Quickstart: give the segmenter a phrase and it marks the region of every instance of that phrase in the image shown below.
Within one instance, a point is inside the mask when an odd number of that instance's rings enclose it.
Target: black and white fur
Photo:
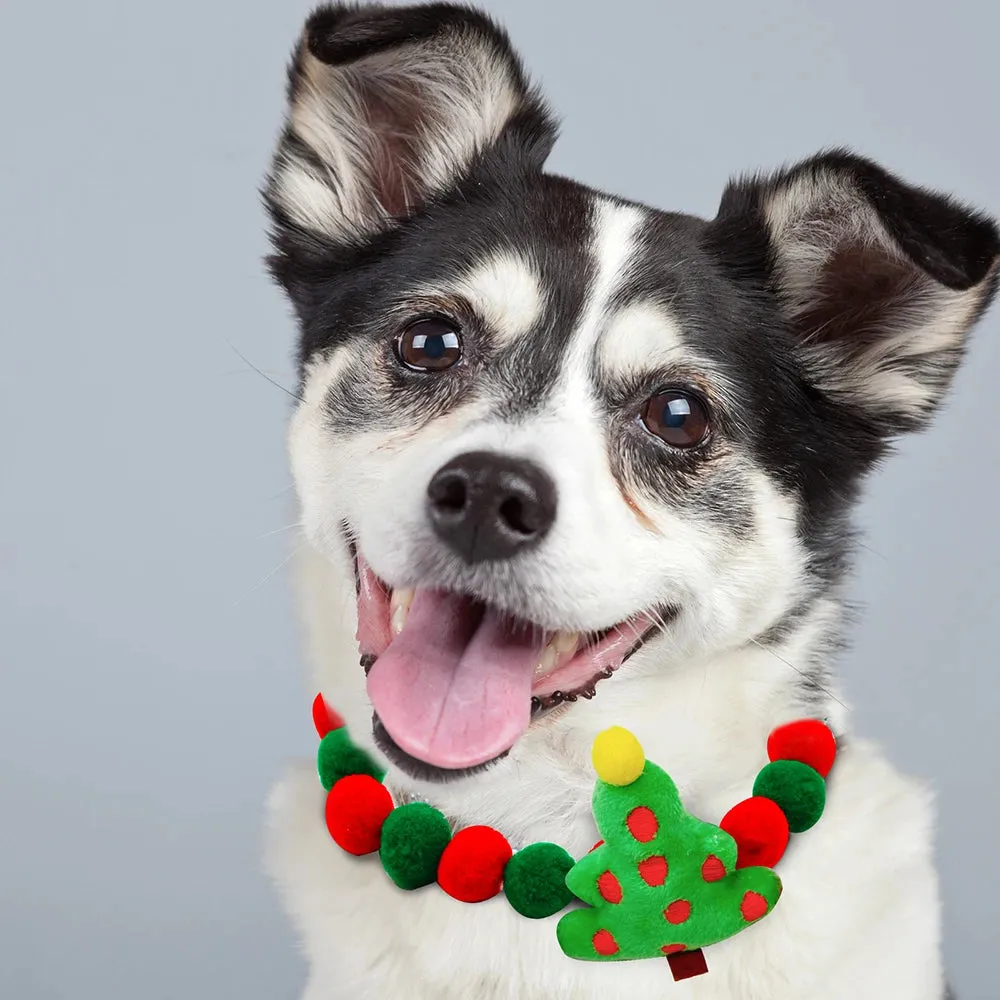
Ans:
[[[863,480],[900,433],[921,429],[934,414],[962,357],[965,337],[996,291],[1000,240],[991,220],[846,152],[826,153],[773,175],[733,181],[712,221],[652,210],[543,172],[557,129],[501,29],[475,9],[435,4],[408,8],[325,6],[310,18],[290,70],[289,113],[266,190],[273,240],[272,270],[293,304],[301,329],[301,399],[291,424],[290,448],[308,545],[301,566],[302,598],[317,685],[345,716],[355,738],[375,747],[355,631],[353,543],[389,588],[434,587],[469,593],[543,628],[598,632],[641,610],[663,609],[663,627],[589,699],[542,713],[505,758],[458,781],[399,759],[386,780],[397,797],[429,800],[461,825],[492,823],[515,845],[551,839],[579,856],[596,840],[589,808],[591,739],[608,724],[625,725],[676,779],[689,810],[713,822],[748,793],[773,726],[804,715],[827,717],[844,741],[821,824],[795,841],[779,868],[786,889],[780,905],[763,924],[709,950],[710,975],[675,986],[663,962],[584,964],[562,956],[553,922],[520,919],[502,898],[470,907],[433,888],[406,895],[392,886],[375,859],[350,859],[331,842],[322,819],[323,794],[311,763],[294,770],[272,795],[270,863],[304,941],[311,969],[305,1000],[688,997],[700,1000],[940,1000],[944,993],[930,795],[922,785],[897,773],[873,744],[850,737],[829,664],[841,638],[852,507]],[[427,481],[448,460],[472,450],[528,459],[545,469],[559,491],[558,519],[542,544],[510,561],[466,564],[444,549],[427,524]],[[711,435],[697,450],[676,453],[635,419],[650,394],[676,384],[698,391],[711,409]],[[399,330],[430,307],[460,322],[466,343],[462,366],[431,377],[400,366],[393,349]]]

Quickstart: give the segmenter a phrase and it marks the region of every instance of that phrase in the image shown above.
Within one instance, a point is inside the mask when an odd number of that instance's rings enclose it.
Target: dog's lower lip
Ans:
[[[399,746],[388,732],[377,713],[373,713],[372,722],[372,731],[376,746],[396,767],[413,777],[427,781],[444,782],[452,781],[482,773],[506,757],[509,751],[504,751],[492,759],[471,767],[450,770],[431,765],[409,754]]]

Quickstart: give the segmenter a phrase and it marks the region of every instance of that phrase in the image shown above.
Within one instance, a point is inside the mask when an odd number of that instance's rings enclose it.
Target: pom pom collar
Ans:
[[[836,738],[823,721],[801,720],[777,728],[766,743],[769,762],[756,777],[753,796],[735,805],[716,828],[685,813],[671,777],[647,760],[637,738],[618,726],[598,734],[591,755],[598,779],[594,794],[594,814],[603,838],[578,862],[555,843],[531,843],[515,853],[502,833],[488,826],[471,826],[453,833],[446,818],[429,804],[414,802],[396,807],[382,781],[386,772],[350,739],[342,719],[319,694],[311,709],[320,742],[316,768],[327,795],[325,820],[332,839],[348,853],[359,856],[378,852],[386,873],[401,890],[413,891],[434,883],[462,903],[484,902],[503,892],[512,908],[529,919],[543,919],[561,912],[576,896],[587,906],[564,914],[557,928],[560,945],[569,957],[600,961],[665,956],[677,981],[708,972],[702,947],[735,934],[766,916],[778,901],[782,884],[771,870],[781,859],[791,834],[807,830],[818,821],[825,805],[825,780],[835,762]]]

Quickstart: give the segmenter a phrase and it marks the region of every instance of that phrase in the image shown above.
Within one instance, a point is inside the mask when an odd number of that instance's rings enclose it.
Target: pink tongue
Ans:
[[[489,761],[511,747],[529,725],[533,676],[544,638],[531,636],[527,629],[514,630],[495,611],[478,606],[468,599],[436,591],[417,590],[403,630],[380,656],[369,673],[367,687],[370,699],[388,733],[403,750],[428,764],[449,769],[467,768]]]

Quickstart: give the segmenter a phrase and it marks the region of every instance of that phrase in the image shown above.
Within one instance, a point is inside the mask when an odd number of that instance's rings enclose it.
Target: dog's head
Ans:
[[[995,291],[1000,242],[993,223],[944,197],[911,187],[867,161],[842,152],[825,154],[775,175],[735,181],[710,222],[627,203],[543,172],[556,128],[500,28],[473,9],[439,4],[405,8],[326,6],[311,17],[290,71],[290,111],[265,194],[273,222],[273,271],[293,302],[301,327],[301,397],[290,436],[293,464],[309,538],[320,551],[355,553],[359,594],[359,638],[381,743],[400,765],[442,775],[481,766],[506,752],[537,716],[555,704],[588,696],[645,641],[661,643],[676,657],[702,657],[752,641],[838,582],[847,546],[846,516],[861,480],[897,434],[919,428],[934,414],[962,354],[965,335]]]

